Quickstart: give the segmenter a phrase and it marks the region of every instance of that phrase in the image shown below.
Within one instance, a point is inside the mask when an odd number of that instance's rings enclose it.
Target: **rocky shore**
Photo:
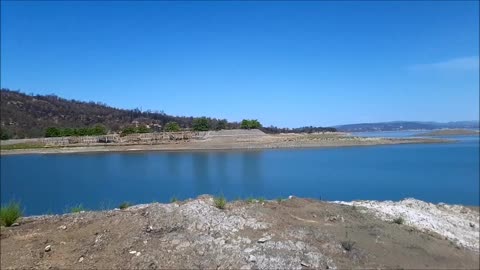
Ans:
[[[335,269],[356,268],[475,269],[479,267],[479,216],[478,207],[469,207],[440,204],[436,205],[412,199],[395,202],[360,201],[356,202],[327,202],[293,197],[288,199],[275,201],[243,201],[227,202],[225,209],[219,209],[211,196],[201,196],[197,199],[167,204],[156,203],[132,206],[126,209],[47,216],[28,217],[20,220],[18,226],[1,229],[1,269],[35,268],[46,269],[157,269],[163,268],[176,269],[218,268],[243,269]]]

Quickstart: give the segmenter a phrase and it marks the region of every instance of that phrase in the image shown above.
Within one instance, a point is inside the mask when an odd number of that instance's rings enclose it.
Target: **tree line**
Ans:
[[[205,117],[187,117],[167,115],[162,111],[156,111],[136,109],[129,110],[110,107],[100,102],[88,102],[64,99],[54,95],[40,95],[28,94],[1,88],[0,93],[0,108],[1,112],[0,125],[0,139],[41,137],[100,135],[108,133],[119,133],[125,135],[139,133],[162,131],[175,131],[188,130],[201,131],[231,129],[260,129],[267,133],[315,132],[334,131],[334,128],[308,127],[293,129],[273,127],[264,127],[257,119],[245,119],[240,122],[230,122],[225,119],[221,119]]]

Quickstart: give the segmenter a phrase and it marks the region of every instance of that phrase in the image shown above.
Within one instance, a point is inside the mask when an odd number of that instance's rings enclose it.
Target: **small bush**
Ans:
[[[214,203],[217,208],[221,209],[225,209],[225,208],[227,201],[223,195],[222,196],[216,197],[214,199]]]
[[[280,197],[279,197],[275,200],[279,203],[282,202],[284,199]]]
[[[70,208],[70,213],[78,213],[82,211],[85,211],[85,208],[81,205],[83,204],[79,204]]]
[[[355,242],[351,240],[344,240],[346,241],[341,241],[341,244],[343,248],[347,251],[351,251],[353,248],[355,244]]]
[[[401,225],[402,224],[404,224],[405,220],[404,221],[403,217],[398,217],[394,219],[393,218],[393,223]]]
[[[21,208],[20,203],[13,201],[10,202],[10,203],[5,206],[0,207],[0,224],[4,225],[8,227],[12,225],[12,224],[16,222],[16,220],[22,216],[22,212]]]
[[[265,198],[261,197],[259,198],[258,199],[259,204],[260,203],[264,203],[265,202]]]
[[[119,209],[123,209],[122,210],[127,208],[133,205],[129,202],[123,202],[119,205]]]
[[[248,197],[246,200],[247,203],[254,203],[255,201],[252,197]]]
[[[175,196],[171,198],[170,202],[173,203],[178,202],[178,200]]]

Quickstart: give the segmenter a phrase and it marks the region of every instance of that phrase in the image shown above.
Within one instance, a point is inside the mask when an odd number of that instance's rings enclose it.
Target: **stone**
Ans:
[[[248,259],[249,262],[256,262],[256,257],[254,255],[250,255]]]
[[[136,252],[136,254],[135,254],[137,257],[141,255],[141,252]]]
[[[146,230],[147,233],[148,231],[148,233],[153,231],[153,227],[152,226],[148,226]]]
[[[84,258],[83,256],[79,258],[78,262],[81,263],[83,262]]]
[[[44,250],[46,251],[44,252],[48,252],[51,251],[51,245],[47,245]]]
[[[64,225],[62,225],[57,228],[64,230],[65,230],[68,228]]]
[[[18,223],[14,222],[16,223],[11,224],[11,227],[19,226],[19,223]]]
[[[264,243],[269,240],[271,240],[267,237],[263,237],[259,239],[256,241],[259,243]]]
[[[309,267],[309,265],[307,263],[303,262],[301,262],[301,266],[305,267]]]
[[[471,222],[470,221],[469,225],[471,228],[475,228],[475,224]]]
[[[136,254],[137,252],[133,250],[128,252],[131,254]]]

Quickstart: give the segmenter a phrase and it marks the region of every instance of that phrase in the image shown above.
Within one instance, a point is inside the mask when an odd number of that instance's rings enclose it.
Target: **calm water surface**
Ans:
[[[178,152],[112,153],[96,154],[26,155],[1,156],[1,201],[5,203],[12,199],[20,200],[27,214],[62,213],[69,207],[80,204],[89,209],[116,208],[123,200],[136,203],[167,202],[174,196],[180,199],[195,197],[201,194],[224,194],[228,199],[245,198],[251,196],[271,199],[292,195],[330,200],[398,200],[409,196],[432,202],[456,203],[470,205],[479,205],[479,138],[462,136],[458,143],[444,144],[426,144],[314,149],[246,151]]]

